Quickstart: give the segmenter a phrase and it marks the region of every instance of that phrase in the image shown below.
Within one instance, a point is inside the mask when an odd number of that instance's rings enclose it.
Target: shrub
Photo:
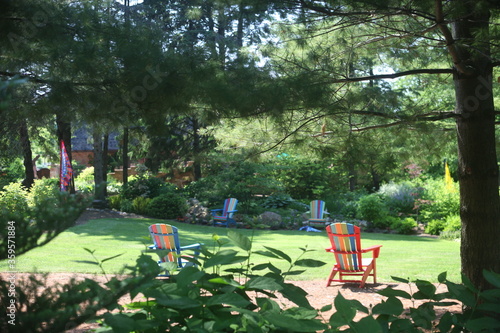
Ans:
[[[75,179],[75,189],[84,193],[92,193],[94,190],[94,167],[88,167],[84,169],[83,169]]]
[[[119,210],[123,212],[131,212],[133,211],[132,200],[121,198],[120,203],[120,208]]]
[[[185,198],[179,195],[175,194],[163,194],[163,195],[153,198],[149,203],[146,210],[148,216],[164,219],[174,219],[178,217],[183,217],[187,213],[188,207]]]
[[[412,234],[417,226],[417,225],[416,221],[412,218],[408,217],[404,219],[400,219],[396,218],[395,219],[391,224],[391,229],[395,230],[397,233],[402,234]]]
[[[132,211],[137,214],[147,214],[148,210],[148,206],[150,202],[153,199],[149,198],[141,197],[136,197],[132,202]]]
[[[455,183],[454,187],[451,191],[447,188],[443,179],[437,179],[435,180],[428,180],[424,186],[425,189],[422,198],[429,204],[424,204],[420,206],[420,215],[423,221],[427,222],[436,219],[444,219],[450,215],[458,215],[460,208],[460,201],[458,187]]]
[[[11,183],[6,185],[0,193],[0,209],[4,209],[8,212],[23,214],[28,211],[28,202],[27,197],[28,193],[26,189],[19,183]]]
[[[444,223],[444,226],[443,231],[460,231],[461,229],[461,220],[459,215],[451,215],[447,217]]]
[[[440,233],[444,228],[445,223],[441,220],[431,220],[426,226],[424,232],[433,235],[439,235]]]
[[[290,205],[294,201],[289,195],[285,194],[275,194],[277,195],[272,195],[266,198],[262,204],[264,208],[272,209],[283,208],[284,208]]]
[[[384,184],[379,189],[378,193],[384,197],[387,206],[389,210],[395,215],[399,213],[410,214],[413,212],[415,200],[421,193],[422,189],[417,188],[407,182],[398,184],[392,183]]]
[[[124,198],[132,200],[137,197],[155,198],[161,194],[162,188],[166,186],[165,182],[161,179],[156,177],[136,177],[123,186],[121,194]]]
[[[58,196],[59,190],[59,184],[58,179],[54,178],[44,178],[40,179],[35,179],[33,186],[31,187],[27,196],[28,201],[29,205],[33,206],[37,203],[47,199],[54,199]]]
[[[122,197],[119,195],[113,195],[108,197],[108,203],[110,208],[117,210],[121,210],[121,203]]]
[[[379,228],[384,228],[389,227],[388,216],[388,212],[387,208],[382,200],[378,194],[372,194],[361,197],[358,203],[358,208],[357,212],[359,218],[373,223],[374,227]]]

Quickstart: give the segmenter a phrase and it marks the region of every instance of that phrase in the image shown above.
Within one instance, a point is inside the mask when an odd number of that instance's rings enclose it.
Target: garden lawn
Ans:
[[[117,258],[104,262],[103,266],[106,273],[111,274],[119,273],[125,265],[134,265],[136,259],[151,242],[149,238],[148,225],[155,223],[166,223],[162,220],[144,219],[120,219],[92,220],[85,224],[73,227],[62,233],[47,245],[33,250],[16,258],[17,272],[51,272],[102,273],[99,267],[90,263],[94,259],[84,248],[95,251],[94,255],[100,260],[121,254]],[[378,282],[392,282],[391,276],[437,282],[437,275],[446,271],[449,280],[460,283],[460,265],[459,242],[449,241],[426,237],[370,233],[364,232],[362,236],[362,244],[364,248],[374,245],[382,245],[379,259],[377,260]],[[298,248],[307,248],[310,252],[305,253],[302,257],[324,261],[328,264],[322,267],[310,268],[295,267],[295,270],[306,269],[303,274],[290,276],[289,280],[326,280],[334,261],[333,255],[326,252],[325,248],[329,247],[329,241],[326,232],[283,231],[235,229],[253,240],[252,251],[265,250],[264,246],[275,248],[285,252],[295,261],[303,252]],[[216,234],[226,239],[227,228],[187,224],[171,221],[166,221],[179,228],[181,246],[201,242],[212,251],[216,251],[212,235]],[[250,263],[257,264],[271,262],[284,271],[290,267],[286,261],[253,254]],[[9,271],[5,260],[0,265],[0,271]],[[232,248],[241,251],[229,243],[222,248]]]

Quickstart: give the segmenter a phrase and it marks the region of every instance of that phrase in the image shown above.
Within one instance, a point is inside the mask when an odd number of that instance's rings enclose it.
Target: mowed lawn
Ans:
[[[103,266],[108,274],[119,273],[125,265],[134,265],[136,259],[151,243],[148,232],[148,226],[153,223],[169,223],[179,228],[182,245],[201,242],[211,250],[217,250],[211,235],[216,234],[225,239],[227,232],[227,228],[186,224],[178,222],[148,219],[99,219],[68,229],[47,245],[33,250],[16,258],[17,272],[59,272],[82,273],[101,273],[100,268],[87,262],[94,259],[84,248],[95,250],[94,254],[100,260],[120,254],[121,256],[105,262]],[[377,261],[378,269],[378,282],[392,282],[391,276],[437,282],[437,275],[446,271],[449,280],[460,283],[460,269],[459,242],[426,237],[371,233],[363,232],[362,237],[362,246],[382,245],[380,256]],[[257,230],[235,229],[253,240],[252,251],[265,250],[265,246],[278,249],[286,253],[294,260],[301,258],[309,258],[323,261],[328,264],[322,267],[310,268],[295,267],[294,269],[305,269],[305,273],[295,276],[291,276],[289,280],[326,280],[334,260],[333,255],[326,252],[329,242],[326,232],[312,232],[284,230],[273,231],[269,230]],[[256,264],[270,262],[284,271],[289,270],[289,264],[285,261],[270,258],[253,253],[250,262]],[[3,260],[0,264],[0,271],[8,271],[7,263]],[[243,252],[230,243],[222,248],[232,248]],[[300,248],[306,248],[309,252],[304,254]]]

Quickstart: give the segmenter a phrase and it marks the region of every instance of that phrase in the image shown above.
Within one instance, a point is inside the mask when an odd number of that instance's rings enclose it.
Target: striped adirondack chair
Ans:
[[[177,268],[182,268],[190,265],[194,265],[193,261],[185,258],[196,258],[200,252],[202,244],[198,243],[185,246],[180,245],[178,230],[176,227],[166,224],[154,224],[149,226],[149,232],[154,244],[149,247],[149,252],[156,252],[160,259],[158,263],[172,262],[177,264]],[[194,254],[188,255],[182,253],[187,250],[194,251]]]
[[[326,219],[325,214],[330,214],[326,211],[325,202],[321,200],[315,200],[310,202],[310,217],[307,223],[311,226],[318,227],[324,227],[326,223]]]
[[[325,228],[331,243],[331,247],[326,249],[326,251],[334,254],[336,262],[332,269],[329,277],[327,281],[327,287],[333,282],[360,282],[360,288],[364,287],[366,281],[369,276],[373,277],[373,283],[376,283],[376,259],[378,258],[380,249],[383,245],[378,245],[363,249],[361,248],[360,231],[359,227],[349,223],[334,223]],[[343,278],[346,276],[356,276],[362,278],[356,280]],[[364,253],[372,252],[372,256],[368,258],[362,258]],[[336,273],[339,273],[339,277],[335,279]]]
[[[217,225],[225,225],[227,228],[230,224],[237,225],[233,217],[233,213],[237,212],[236,207],[238,200],[234,198],[229,198],[224,201],[224,205],[222,209],[217,209],[211,210],[213,221],[214,226]]]

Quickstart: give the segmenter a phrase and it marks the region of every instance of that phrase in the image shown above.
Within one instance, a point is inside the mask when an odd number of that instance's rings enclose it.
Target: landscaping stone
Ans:
[[[188,207],[188,211],[184,217],[184,222],[189,223],[208,224],[211,219],[211,213],[209,209],[201,204],[197,199],[192,198],[187,200]]]

